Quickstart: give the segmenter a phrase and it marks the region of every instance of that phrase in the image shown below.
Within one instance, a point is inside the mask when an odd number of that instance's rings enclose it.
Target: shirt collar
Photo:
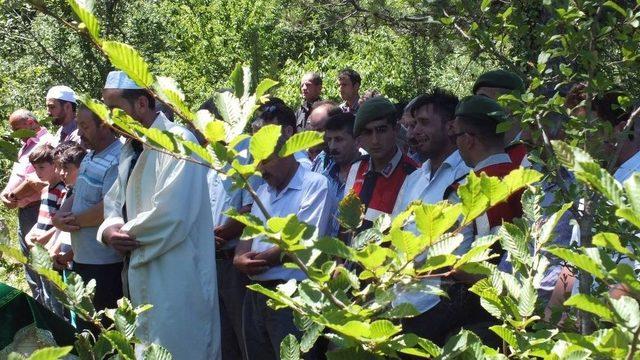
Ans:
[[[640,171],[640,151],[638,151],[630,158],[622,164],[614,174],[614,178],[615,176],[618,181],[624,181],[628,177],[627,173],[629,172]]]
[[[74,118],[67,124],[62,126],[61,131],[67,135],[71,134],[71,133],[77,129],[77,125],[76,118]]]
[[[478,171],[492,165],[500,164],[505,163],[511,163],[510,157],[505,153],[499,153],[490,156],[481,161],[474,167],[474,171]]]
[[[398,165],[403,155],[399,148],[397,146],[396,148],[396,152],[390,162],[386,164],[382,171],[380,172],[384,177],[388,178],[394,172]],[[371,158],[369,158],[368,171],[366,172],[370,172],[373,171],[373,166]]]
[[[34,144],[37,144],[40,140],[43,137],[49,133],[45,127],[40,127],[40,128],[35,134],[35,135],[27,139],[24,143],[21,149],[21,153],[22,153],[28,148]]]

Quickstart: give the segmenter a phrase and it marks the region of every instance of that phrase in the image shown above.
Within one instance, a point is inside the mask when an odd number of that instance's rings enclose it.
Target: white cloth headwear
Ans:
[[[127,74],[122,71],[111,71],[108,75],[103,89],[142,89],[142,87],[138,86]]]
[[[66,101],[76,103],[76,96],[74,91],[70,87],[62,85],[57,85],[59,86],[54,86],[50,88],[46,96],[46,99],[54,99]]]

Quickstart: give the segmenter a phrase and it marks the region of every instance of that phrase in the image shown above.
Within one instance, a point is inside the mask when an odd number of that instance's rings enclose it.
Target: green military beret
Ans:
[[[455,117],[459,116],[468,118],[498,122],[498,123],[506,120],[506,115],[504,110],[498,102],[485,96],[474,95],[463,98],[459,103],[455,111]]]
[[[364,101],[356,113],[354,125],[354,136],[358,136],[365,126],[367,124],[373,121],[385,118],[396,113],[396,108],[389,100],[381,96],[377,96]]]
[[[504,70],[499,69],[484,73],[477,79],[473,86],[473,94],[481,87],[501,88],[515,91],[524,92],[525,89],[523,80],[517,74]]]

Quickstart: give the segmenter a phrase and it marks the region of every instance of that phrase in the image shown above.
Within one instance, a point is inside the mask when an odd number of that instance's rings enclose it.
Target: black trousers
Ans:
[[[499,337],[487,328],[498,323],[498,320],[493,317],[482,308],[479,297],[468,290],[469,286],[462,284],[453,284],[447,290],[450,299],[444,298],[433,308],[413,318],[406,318],[402,320],[403,329],[405,333],[412,333],[432,341],[442,347],[451,336],[456,335],[462,328],[472,331],[482,339],[484,344],[491,346],[499,344]]]
[[[84,264],[73,262],[72,270],[80,276],[85,283],[94,278],[96,284],[93,302],[96,311],[102,310],[106,308],[117,308],[117,300],[123,297],[121,274],[124,263],[106,264],[102,265]],[[82,320],[78,319],[78,326],[79,330],[87,329],[93,332],[97,330]]]

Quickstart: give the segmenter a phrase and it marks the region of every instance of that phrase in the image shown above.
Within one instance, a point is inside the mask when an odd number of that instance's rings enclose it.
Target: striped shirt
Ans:
[[[38,230],[47,231],[53,227],[52,218],[61,206],[66,190],[64,183],[61,181],[52,186],[50,184],[43,192],[41,198],[37,223],[36,225]]]
[[[105,195],[117,179],[119,159],[122,143],[118,139],[98,153],[94,151],[89,151],[81,163],[78,172],[78,177],[74,189],[74,198],[72,206],[72,213],[77,214],[84,212],[103,201]],[[116,251],[101,244],[96,239],[98,227],[83,227],[77,231],[71,232],[71,243],[74,253],[74,261],[83,264],[101,265],[121,262],[122,258]]]

